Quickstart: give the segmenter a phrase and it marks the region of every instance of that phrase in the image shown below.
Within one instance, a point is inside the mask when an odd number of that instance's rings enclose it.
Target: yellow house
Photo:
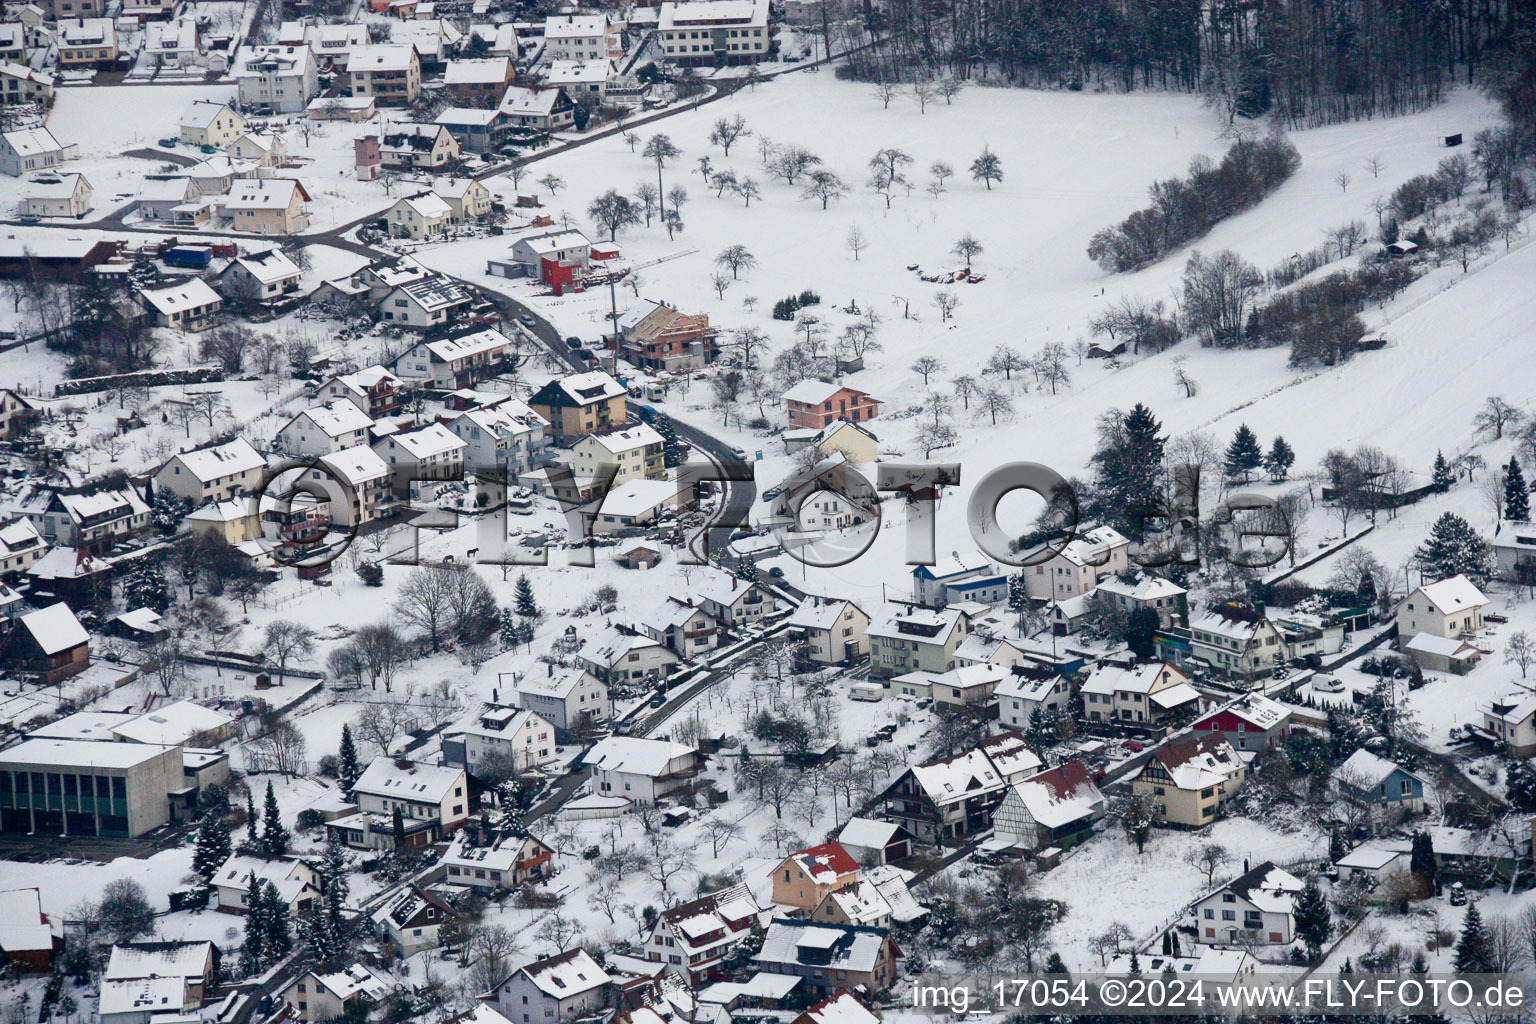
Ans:
[[[249,498],[237,498],[206,505],[188,514],[185,519],[191,532],[198,537],[215,536],[232,546],[261,538],[262,532],[257,502]]]
[[[624,426],[627,422],[627,394],[623,386],[607,374],[598,370],[571,375],[548,382],[527,401],[530,407],[551,425],[549,432],[559,444],[570,443],[583,436]]]
[[[1218,817],[1221,806],[1238,792],[1246,778],[1246,765],[1228,741],[1216,732],[1188,736],[1157,748],[1133,783],[1134,794],[1151,796],[1157,821],[1171,826],[1197,829],[1213,823]]]
[[[179,138],[188,145],[223,147],[229,145],[246,133],[246,122],[244,117],[224,103],[200,100],[193,103],[179,121]]]
[[[856,883],[859,877],[859,864],[836,840],[792,853],[773,872],[773,903],[793,907],[808,913],[814,911],[830,893]]]
[[[840,451],[849,462],[866,464],[879,462],[878,438],[863,427],[847,420],[838,420],[822,430],[814,442],[818,460],[827,458]]]
[[[310,198],[300,182],[289,178],[268,178],[264,179],[240,179],[235,182],[224,202],[225,215],[229,217],[235,230],[265,235],[289,235],[305,230],[309,225],[306,203]]]

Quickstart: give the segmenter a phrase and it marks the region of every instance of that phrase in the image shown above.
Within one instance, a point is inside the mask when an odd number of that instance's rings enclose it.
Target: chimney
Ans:
[[[548,678],[553,678],[553,661],[547,664],[548,673],[547,674]]]

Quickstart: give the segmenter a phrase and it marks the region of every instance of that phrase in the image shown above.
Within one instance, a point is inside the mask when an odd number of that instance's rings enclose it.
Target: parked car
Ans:
[[[1133,753],[1139,753],[1145,749],[1144,744],[1134,739],[1126,739],[1121,744],[1124,749]]]
[[[572,336],[566,338],[565,341],[569,348],[574,349],[579,349],[583,343],[579,337]]]
[[[518,317],[519,322],[526,326],[530,327],[535,326],[537,321],[530,313],[524,313]]]

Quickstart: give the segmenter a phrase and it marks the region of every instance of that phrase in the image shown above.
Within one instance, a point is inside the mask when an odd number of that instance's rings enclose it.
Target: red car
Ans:
[[[1122,742],[1123,748],[1133,753],[1139,753],[1144,749],[1144,745],[1139,741],[1132,739],[1127,739]]]

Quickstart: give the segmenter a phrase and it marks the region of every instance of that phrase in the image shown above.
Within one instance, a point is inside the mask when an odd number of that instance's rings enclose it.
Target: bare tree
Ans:
[[[742,244],[733,244],[720,252],[715,259],[716,264],[730,270],[732,279],[737,279],[741,270],[750,270],[758,265],[757,258]]]
[[[1194,398],[1198,392],[1198,384],[1192,376],[1187,372],[1187,357],[1183,355],[1173,357],[1172,362],[1176,384],[1184,390],[1185,398]]]
[[[260,767],[253,770],[274,772],[289,776],[303,775],[307,767],[305,760],[306,743],[303,733],[286,719],[278,718],[265,727],[263,732],[247,744],[248,755]]]
[[[889,104],[897,93],[897,87],[895,83],[887,81],[882,81],[876,84],[875,90],[876,96],[882,103],[883,109],[888,109]]]
[[[1012,397],[1002,389],[992,388],[982,392],[978,399],[977,415],[990,415],[992,424],[996,425],[1000,417],[1006,420],[1012,418],[1015,412]]]
[[[394,610],[403,621],[425,633],[432,650],[438,652],[450,629],[454,581],[452,568],[422,565],[415,568],[401,586]]]
[[[940,372],[945,368],[944,360],[937,356],[931,355],[925,355],[917,358],[909,367],[911,371],[921,376],[924,387],[927,387],[931,376]]]
[[[721,147],[725,156],[728,157],[730,148],[738,139],[752,134],[742,114],[738,113],[730,118],[720,118],[715,121],[707,140]]]
[[[388,755],[396,739],[416,726],[416,717],[412,707],[405,699],[395,700],[375,700],[367,703],[353,720],[353,726],[360,737],[376,746],[382,755]]]
[[[854,256],[855,260],[859,261],[861,253],[869,244],[867,238],[857,224],[852,224],[845,238],[845,246]]]
[[[309,625],[289,620],[275,620],[267,626],[264,637],[264,647],[267,654],[277,662],[279,679],[281,684],[288,664],[293,659],[306,657],[313,652],[315,645],[315,632]]]
[[[1334,176],[1334,182],[1340,186],[1342,192],[1347,192],[1348,187],[1352,180],[1351,176],[1347,170],[1342,169]]]
[[[1491,396],[1486,401],[1483,407],[1474,418],[1474,426],[1477,431],[1486,433],[1491,432],[1496,440],[1501,440],[1505,430],[1518,427],[1524,418],[1524,414],[1516,407],[1509,403],[1500,396]]]
[[[952,247],[951,252],[964,261],[968,272],[972,263],[984,250],[982,244],[967,232]]]
[[[941,322],[947,322],[953,313],[959,302],[958,298],[953,291],[945,289],[936,293],[931,301],[941,314]]]
[[[1232,855],[1226,847],[1218,843],[1207,842],[1190,850],[1185,857],[1185,861],[1204,875],[1207,890],[1213,886],[1215,874],[1232,860]]]
[[[925,114],[927,104],[932,101],[936,93],[935,84],[930,80],[916,79],[912,83],[911,87],[914,98],[919,104],[921,113]]]
[[[1369,157],[1365,164],[1366,169],[1371,175],[1373,179],[1379,178],[1386,165],[1383,158],[1380,154],[1376,154]]]
[[[1517,665],[1524,680],[1531,665],[1536,662],[1536,644],[1528,632],[1522,630],[1512,634],[1505,646],[1504,659],[1505,663]]]
[[[744,836],[740,826],[718,813],[705,818],[702,824],[702,829],[711,846],[711,856],[718,858],[721,846],[741,839]]]

